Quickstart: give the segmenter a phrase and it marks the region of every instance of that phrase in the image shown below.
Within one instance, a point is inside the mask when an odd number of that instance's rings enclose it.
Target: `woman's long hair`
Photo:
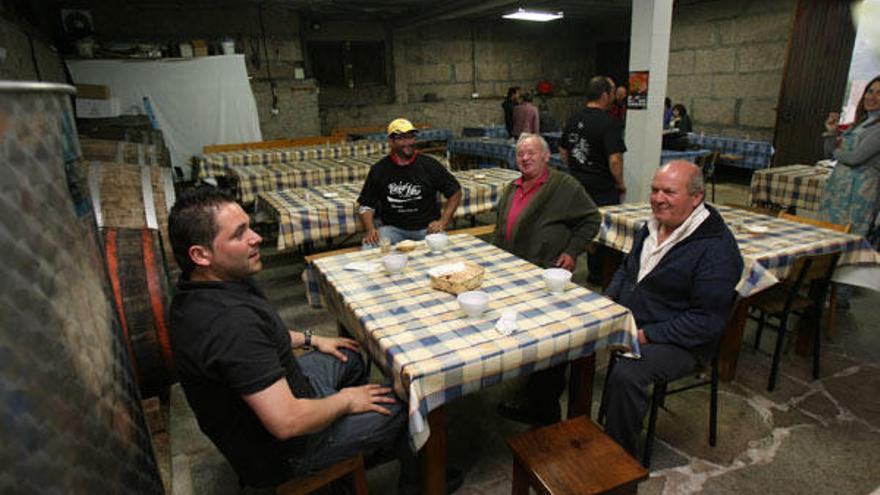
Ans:
[[[857,107],[855,116],[855,120],[852,126],[856,126],[862,123],[868,116],[867,110],[865,109],[864,104],[865,96],[871,86],[876,83],[880,82],[880,74],[871,80],[865,87],[865,89]],[[880,122],[880,119],[876,119],[878,120],[870,125]]]

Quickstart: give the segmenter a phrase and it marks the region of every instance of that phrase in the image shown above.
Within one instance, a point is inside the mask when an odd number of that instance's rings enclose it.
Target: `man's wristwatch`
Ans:
[[[304,332],[303,330],[304,339],[304,343],[303,347],[309,350],[312,346],[312,342],[313,332],[310,330],[305,330]]]

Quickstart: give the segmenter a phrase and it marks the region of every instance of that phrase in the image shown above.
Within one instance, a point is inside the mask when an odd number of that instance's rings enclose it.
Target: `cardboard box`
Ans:
[[[103,118],[116,117],[120,115],[120,103],[119,98],[101,99],[76,98],[76,114],[77,118]]]
[[[193,46],[194,55],[197,57],[206,56],[208,55],[208,49],[207,44],[205,40],[193,40],[192,44]]]
[[[81,98],[107,100],[111,98],[110,88],[108,86],[88,84],[76,84],[76,97]]]

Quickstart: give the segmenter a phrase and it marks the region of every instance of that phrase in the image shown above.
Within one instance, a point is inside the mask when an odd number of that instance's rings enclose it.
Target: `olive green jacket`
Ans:
[[[560,254],[564,252],[575,258],[583,251],[599,230],[600,215],[596,206],[579,182],[567,174],[550,168],[548,178],[521,212],[513,227],[510,240],[506,240],[507,219],[517,185],[512,182],[506,186],[499,200],[494,241],[495,245],[515,255],[542,267],[553,267]]]

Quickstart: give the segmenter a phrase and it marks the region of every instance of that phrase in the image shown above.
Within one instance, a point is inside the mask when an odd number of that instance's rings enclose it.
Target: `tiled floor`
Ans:
[[[708,389],[697,389],[670,397],[659,417],[651,478],[640,486],[643,494],[732,494],[755,493],[780,494],[857,494],[880,493],[880,471],[876,469],[880,432],[880,325],[873,315],[880,302],[880,294],[856,290],[851,310],[838,313],[835,333],[823,347],[821,380],[811,381],[809,360],[789,352],[784,359],[776,392],[766,392],[770,338],[758,352],[746,344],[741,354],[736,381],[722,384],[718,446],[708,447]],[[526,428],[495,415],[497,401],[516,393],[517,383],[509,382],[463,398],[447,406],[448,455],[451,464],[465,470],[465,484],[456,494],[505,494],[510,492],[511,458],[503,439]],[[230,494],[239,492],[237,480],[230,467],[199,430],[178,385],[171,391],[170,447],[173,495]],[[319,333],[336,334],[335,320],[326,311],[307,308],[299,275],[303,267],[302,258],[294,254],[271,254],[271,249],[265,249],[266,267],[258,279],[288,324],[297,328],[310,328]],[[368,475],[371,493],[394,494],[397,464],[391,463],[372,469]],[[747,188],[739,181],[717,184],[718,202],[747,203]],[[594,395],[598,399],[603,376],[600,369]]]

